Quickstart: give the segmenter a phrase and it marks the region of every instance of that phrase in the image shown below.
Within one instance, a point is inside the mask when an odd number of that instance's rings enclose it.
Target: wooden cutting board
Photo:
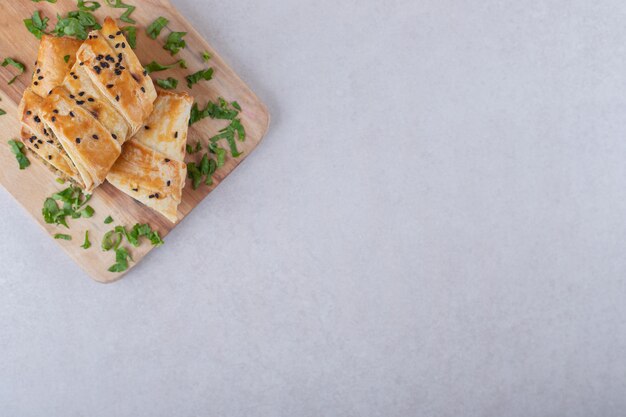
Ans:
[[[0,128],[4,135],[4,144],[0,143],[0,182],[42,227],[50,238],[57,233],[72,234],[73,241],[56,241],[94,280],[109,283],[120,279],[124,274],[107,272],[108,268],[115,262],[113,252],[103,252],[100,246],[102,236],[118,224],[131,227],[137,223],[148,223],[165,237],[175,226],[162,216],[132,199],[106,183],[96,190],[90,203],[96,213],[92,219],[70,220],[70,229],[45,224],[41,213],[44,199],[68,186],[56,183],[54,174],[34,158],[30,156],[31,166],[21,172],[14,157],[6,143],[9,139],[18,138],[20,126],[16,116],[18,105],[24,90],[29,85],[39,41],[24,28],[23,19],[30,17],[35,9],[50,18],[49,29],[55,26],[57,13],[64,15],[77,7],[74,0],[60,0],[55,4],[21,1],[4,2],[0,16],[0,56],[13,58],[27,65],[27,71],[12,85],[7,84],[15,72],[12,67],[0,68],[0,107],[8,113],[0,118]],[[253,151],[268,130],[270,117],[267,108],[178,11],[166,0],[129,0],[125,2],[138,6],[131,18],[137,21],[138,37],[136,52],[142,63],[146,64],[154,60],[162,64],[170,64],[181,58],[187,60],[188,70],[178,68],[152,74],[154,78],[174,77],[180,81],[178,90],[189,91],[202,108],[209,101],[222,97],[229,101],[237,100],[243,109],[240,116],[247,133],[246,141],[237,143],[243,155],[237,159],[230,157],[214,176],[214,185],[210,187],[204,185],[194,191],[188,181],[179,210],[179,220],[183,219]],[[199,140],[206,146],[208,139],[225,126],[226,122],[206,119],[192,126],[189,133],[189,143],[193,145]],[[170,31],[189,32],[186,37],[187,47],[174,58],[161,47]],[[208,67],[215,69],[213,80],[199,83],[191,90],[187,90],[184,76]],[[170,22],[157,41],[147,38],[145,28],[159,16],[166,17]],[[108,7],[104,0],[99,0],[102,7],[94,13],[101,22],[107,14],[118,19],[125,10]],[[131,250],[134,261],[131,269],[154,247],[145,240],[139,249],[126,245]],[[81,249],[86,229],[90,234],[92,246],[89,250]],[[213,57],[208,64],[203,62],[201,54],[207,50]],[[103,220],[110,215],[116,221],[110,225],[104,225]],[[201,153],[187,156],[188,163],[201,157]],[[168,250],[168,243],[155,250]],[[158,262],[158,258],[152,258],[152,262]],[[129,25],[118,21],[123,26]]]

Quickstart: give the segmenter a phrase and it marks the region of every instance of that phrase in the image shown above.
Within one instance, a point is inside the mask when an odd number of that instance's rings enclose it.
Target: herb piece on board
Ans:
[[[183,38],[188,32],[171,32],[169,35],[163,48],[164,49],[170,52],[172,56],[176,55],[180,50],[186,47],[186,43]]]
[[[148,73],[158,72],[168,70],[173,68],[177,66],[179,66],[182,68],[187,68],[186,62],[184,60],[180,60],[170,65],[162,65],[158,63],[155,61],[153,61],[146,66],[145,69]]]
[[[157,79],[156,82],[161,88],[166,89],[176,89],[178,85],[179,81],[177,79],[170,77],[166,78],[168,79]]]
[[[69,56],[71,55],[65,55],[64,58],[63,57],[65,63],[68,63],[71,57]]]
[[[53,32],[57,36],[66,36],[75,37],[82,40],[87,39],[88,33],[93,30],[97,30],[101,28],[94,15],[86,11],[70,11],[65,18],[57,15],[58,20]]]
[[[148,224],[136,224],[127,235],[127,238],[133,246],[138,247],[139,245],[139,239],[142,237],[147,237],[151,242],[155,246],[161,246],[164,242],[161,238],[158,232],[153,230]]]
[[[225,165],[226,151],[225,149],[219,146],[215,143],[210,143],[209,145],[209,149],[211,153],[215,154],[217,159],[217,167],[219,168]]]
[[[113,223],[114,220],[113,219],[111,216],[109,216],[104,220],[104,224],[109,224]]]
[[[199,140],[196,144],[195,148],[192,148],[191,145],[187,144],[186,146],[186,150],[187,154],[194,154],[200,152],[202,149],[202,145],[200,141]]]
[[[230,103],[233,108],[229,108],[229,103],[220,97],[217,103],[209,101],[204,109],[200,109],[197,103],[194,103],[191,112],[190,120],[189,124],[190,126],[205,118],[209,117],[213,119],[226,120],[234,120],[238,115],[240,110],[239,110],[233,105],[237,102]]]
[[[108,232],[104,235],[101,246],[104,251],[109,251],[112,249],[118,249],[123,240],[127,233],[123,226],[117,226],[115,229]]]
[[[83,245],[81,247],[86,250],[90,248],[91,247],[91,243],[89,239],[89,231],[86,231],[85,233],[85,237]]]
[[[169,23],[167,19],[163,17],[159,17],[152,23],[147,27],[146,32],[149,37],[154,40],[156,40],[158,36],[159,36],[161,32]]]
[[[121,15],[120,19],[121,21],[132,24],[136,24],[136,21],[131,18],[131,14],[135,11],[136,7],[135,6],[123,3],[122,0],[105,0],[108,6],[115,8],[123,8],[128,9]]]
[[[49,3],[55,4],[58,1],[56,0],[32,0],[32,2],[37,3],[44,1],[48,2]]]
[[[47,24],[50,18],[45,17],[42,19],[39,11],[35,11],[30,19],[24,19],[23,21],[26,27],[37,39],[41,39],[43,34],[46,33],[47,28]]]
[[[137,28],[134,26],[125,26],[120,29],[124,32],[129,44],[132,49],[136,49],[137,43]]]
[[[95,1],[78,0],[78,2],[77,6],[80,11],[94,11],[100,8],[101,6],[99,2]]]
[[[132,262],[132,257],[126,248],[118,248],[115,250],[116,254],[116,263],[108,269],[109,272],[118,273],[125,272],[129,267],[129,258]]]
[[[25,149],[24,145],[22,142],[15,140],[8,141],[12,153],[14,154],[19,165],[19,170],[23,170],[30,166],[30,162],[24,153]]]
[[[82,189],[73,185],[68,188],[60,192],[53,195],[45,200],[42,214],[47,224],[52,224],[61,225],[69,228],[67,221],[67,216],[77,220],[79,217],[90,218],[95,214],[93,208],[86,204],[91,200],[91,195],[83,193]],[[57,202],[61,202],[62,206],[60,208]]]
[[[71,241],[72,239],[73,238],[69,235],[65,234],[55,234],[54,237],[54,239],[61,240]]]
[[[66,182],[65,179],[64,179],[60,177],[59,177],[54,180],[58,183],[63,185]]]
[[[8,57],[7,59],[6,57],[2,63],[2,67],[6,67],[10,65],[16,68],[19,72],[18,74],[11,79],[8,83],[9,85],[13,84],[16,79],[25,72],[25,65],[17,61],[12,58]]]
[[[202,57],[204,62],[209,62],[209,61],[212,57],[210,53],[208,51],[204,51],[206,52],[203,52]]]
[[[195,162],[191,162],[187,164],[188,176],[192,181],[192,188],[195,190],[199,188],[199,186],[203,180],[206,185],[213,185],[213,176],[217,169],[217,163],[214,159],[210,158],[208,154],[206,154],[202,157],[199,167]]]
[[[192,88],[196,84],[202,80],[206,80],[207,81],[211,80],[213,76],[214,70],[213,68],[207,68],[209,69],[199,71],[195,73],[185,77],[186,79],[188,88]]]
[[[2,109],[0,109],[0,116],[5,115],[6,113],[6,111]]]

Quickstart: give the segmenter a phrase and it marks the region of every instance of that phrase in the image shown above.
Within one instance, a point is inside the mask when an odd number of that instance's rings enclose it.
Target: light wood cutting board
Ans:
[[[106,283],[120,279],[124,274],[107,272],[114,262],[114,252],[103,252],[100,246],[102,236],[118,224],[130,227],[137,223],[148,223],[164,237],[176,226],[162,216],[132,199],[106,183],[95,191],[90,204],[97,213],[92,219],[70,220],[70,230],[57,226],[45,224],[41,212],[44,200],[54,193],[67,187],[56,182],[53,174],[33,157],[29,157],[32,166],[21,172],[14,157],[6,143],[9,139],[18,138],[20,125],[17,119],[17,107],[25,88],[29,85],[39,41],[24,27],[23,19],[30,17],[35,9],[50,18],[48,29],[55,27],[57,13],[64,15],[69,11],[76,9],[76,0],[60,0],[55,4],[20,1],[4,2],[0,16],[0,56],[13,58],[27,65],[27,71],[12,85],[7,84],[14,74],[14,69],[0,67],[0,107],[8,113],[0,118],[0,127],[5,142],[0,144],[0,182],[44,229],[51,239],[56,233],[72,234],[73,241],[56,241],[95,280]],[[152,74],[153,78],[175,77],[180,81],[178,90],[188,91],[202,107],[210,100],[222,97],[229,101],[237,100],[243,109],[240,116],[247,133],[246,141],[237,143],[242,156],[238,158],[229,157],[225,166],[219,169],[214,177],[214,185],[210,187],[203,185],[197,190],[193,190],[188,179],[179,210],[179,220],[183,219],[253,151],[268,130],[270,117],[266,107],[214,50],[167,0],[129,0],[125,2],[138,6],[131,18],[137,21],[138,37],[136,53],[144,65],[154,60],[162,64],[170,64],[181,58],[187,60],[188,70],[178,68]],[[206,146],[208,139],[228,123],[206,119],[192,126],[189,133],[189,143],[193,145],[199,140]],[[186,37],[187,47],[174,57],[161,48],[170,31],[189,32]],[[209,65],[215,69],[214,80],[199,83],[191,90],[187,90],[184,77]],[[160,15],[171,21],[157,41],[147,38],[145,28]],[[146,241],[138,248],[126,245],[131,250],[133,258],[132,268],[154,247]],[[117,19],[126,10],[109,8],[103,0],[99,0],[102,7],[94,13],[101,22],[107,14]],[[86,229],[90,232],[92,246],[88,251],[81,248]],[[213,57],[208,64],[203,62],[201,54],[207,50]],[[102,221],[109,215],[116,219],[112,225],[105,225]],[[201,153],[187,156],[187,161],[194,161],[201,157]],[[155,250],[168,250],[167,244]],[[152,258],[152,262],[158,262],[158,258]],[[129,25],[118,21],[123,26]]]

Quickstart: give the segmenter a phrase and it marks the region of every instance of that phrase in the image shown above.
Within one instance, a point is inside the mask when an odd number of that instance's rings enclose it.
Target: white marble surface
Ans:
[[[269,105],[274,123],[263,145],[216,192],[125,280],[109,287],[91,282],[5,193],[0,191],[0,226],[4,236],[0,241],[0,415],[20,417],[77,416],[270,416],[451,416],[624,416],[626,381],[626,4],[622,1],[555,0],[534,2],[433,0],[341,1],[240,0],[228,2],[176,0],[176,4]]]

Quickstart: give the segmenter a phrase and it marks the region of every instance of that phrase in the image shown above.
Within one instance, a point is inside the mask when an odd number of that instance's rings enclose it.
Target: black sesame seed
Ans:
[[[149,199],[151,199],[155,198],[155,195],[153,194],[151,195],[149,195]]]
[[[79,77],[75,75],[73,76],[72,76],[74,80],[77,80],[78,78]]]
[[[70,99],[75,99],[75,96],[72,94],[69,95]]]
[[[146,125],[145,128],[146,130],[150,130],[150,126]]]
[[[80,62],[79,66],[80,64],[80,66],[84,66],[84,62]]]
[[[73,75],[71,76],[75,75],[75,72],[71,71],[73,72],[70,72],[70,75]]]
[[[43,76],[39,76],[38,79],[39,81],[40,79],[40,81],[44,79],[44,77]]]
[[[113,134],[112,135],[113,139],[117,140],[118,139],[117,135]]]
[[[51,160],[52,159],[52,155],[48,155],[48,160]]]
[[[168,179],[167,184],[168,187],[171,186],[171,181],[169,180]]]
[[[110,35],[108,36],[110,39],[114,39],[116,37],[114,35]]]
[[[51,120],[53,123],[56,122],[56,118],[54,115],[51,119]]]
[[[41,144],[39,145],[43,144],[43,141],[41,139],[39,139],[37,140],[38,144]]]
[[[135,192],[139,191],[138,190],[138,188],[133,188],[132,190]]]
[[[118,94],[115,98],[115,100],[119,102],[120,100],[120,98]]]
[[[80,92],[78,95],[81,97],[83,97],[85,94],[85,92]]]
[[[126,48],[126,43],[124,42],[122,42],[122,47],[123,49]]]
[[[148,73],[147,70],[144,70],[143,73],[144,76],[147,76]]]
[[[40,123],[41,121],[40,117],[36,115],[34,118],[34,120],[36,123]]]
[[[37,82],[36,80],[34,83],[35,86],[38,86],[39,84],[38,80]]]
[[[45,129],[43,131],[45,136],[47,136],[48,138],[49,134],[48,131]]]
[[[119,76],[120,74],[121,76],[122,71],[118,69],[116,69],[115,72],[115,74]]]
[[[39,149],[38,143],[37,145],[35,142],[34,147],[37,149]]]
[[[54,141],[52,140],[47,140],[46,142],[49,144],[54,144]]]
[[[165,160],[166,163],[169,163],[171,160],[167,158]]]
[[[122,61],[123,58],[123,54],[121,53],[119,53],[118,56],[117,55],[119,61]]]
[[[142,86],[141,89],[141,90],[144,94],[146,91],[145,87]]]
[[[75,117],[75,115],[71,110],[69,113],[70,117],[73,117],[71,118]]]
[[[54,109],[53,112],[53,113],[58,114],[59,114],[59,110],[58,109]]]
[[[99,140],[99,138],[97,134],[95,134],[91,137],[94,138],[92,139]]]
[[[122,33],[122,31],[119,31],[115,34],[118,36],[120,36]]]
[[[178,132],[179,131],[175,132],[174,138],[178,138],[179,134]]]
[[[89,102],[94,102],[95,100],[95,99],[91,97],[86,100]]]
[[[100,54],[95,58],[99,61],[100,61],[105,58],[104,57],[102,54]]]
[[[36,72],[38,75],[41,71],[42,70],[38,68],[36,71]]]
[[[102,73],[101,72],[101,68],[99,66],[95,66],[94,69],[94,71],[98,74]]]
[[[115,46],[115,48],[119,48],[121,44],[119,43],[118,42]]]
[[[76,138],[76,140],[75,140],[77,144],[80,144],[81,142],[81,138]]]
[[[82,101],[76,101],[76,104],[80,106],[84,104],[86,102],[84,101],[80,100]]]
[[[32,111],[28,110],[26,113],[26,115],[31,115],[32,113]]]
[[[114,87],[114,85],[112,84],[108,84],[106,87],[109,89]]]

